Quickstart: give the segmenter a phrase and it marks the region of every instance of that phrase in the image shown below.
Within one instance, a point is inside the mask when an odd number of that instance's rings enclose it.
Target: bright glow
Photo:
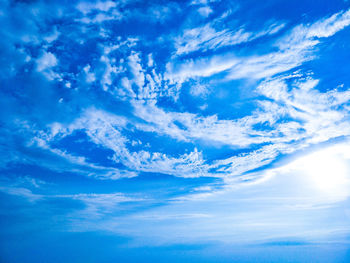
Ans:
[[[349,172],[347,168],[347,160],[346,156],[349,150],[349,147],[339,146],[333,146],[306,156],[298,160],[294,163],[306,178],[305,179],[309,181],[312,186],[325,193],[330,195],[337,196],[348,196],[349,192]]]
[[[337,191],[343,184],[347,182],[347,178],[346,169],[345,163],[341,160],[333,156],[329,156],[325,153],[320,153],[309,156],[306,160],[305,170],[309,176],[310,176],[317,187],[324,191]]]

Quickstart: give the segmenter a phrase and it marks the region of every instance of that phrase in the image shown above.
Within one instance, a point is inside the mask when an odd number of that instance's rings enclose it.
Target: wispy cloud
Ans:
[[[328,18],[322,19],[312,24],[297,26],[280,39],[275,44],[280,50],[266,54],[242,57],[236,56],[231,53],[181,62],[177,61],[171,62],[167,65],[167,71],[166,76],[169,80],[174,81],[183,82],[190,78],[203,77],[207,77],[224,71],[228,72],[226,78],[231,79],[252,78],[259,79],[270,76],[290,70],[315,57],[313,48],[319,43],[322,38],[329,37],[333,35],[344,28],[349,25],[349,11],[337,13]],[[198,41],[188,41],[189,47],[183,50],[198,50],[201,43],[206,43],[204,47],[209,46],[215,47],[215,38],[213,38],[213,31],[207,25],[202,38],[199,30],[189,31],[189,35],[199,39]],[[237,43],[248,40],[251,34],[238,31],[237,39],[240,39]],[[229,37],[227,42],[218,39],[218,45],[224,45],[227,43],[234,43],[235,36],[231,39]],[[276,32],[273,26],[272,29],[265,32]],[[219,35],[225,36],[225,34],[219,33]]]
[[[214,25],[213,23],[209,23],[203,26],[184,30],[183,34],[181,36],[177,37],[175,41],[176,55],[180,55],[190,53],[196,51],[201,51],[214,50],[222,47],[235,45],[251,41],[263,36],[268,35],[274,34],[284,27],[284,23],[278,24],[272,24],[265,29],[261,31],[257,32],[248,32],[242,27],[236,30],[225,29],[218,31],[213,27]]]
[[[334,238],[348,231],[348,226],[342,221],[334,221],[327,215],[331,211],[338,214],[343,212],[336,209],[337,203],[347,197],[350,193],[348,189],[350,179],[347,173],[343,181],[337,183],[337,190],[332,188],[331,192],[320,189],[317,185],[317,180],[309,182],[312,177],[304,164],[315,158],[323,156],[327,159],[337,158],[338,162],[346,163],[349,158],[347,143],[324,148],[314,153],[303,156],[299,156],[298,159],[278,168],[257,172],[268,178],[259,184],[247,184],[242,187],[237,188],[234,182],[223,189],[208,193],[190,194],[185,198],[181,199],[166,206],[153,209],[128,218],[118,217],[118,225],[104,222],[108,230],[133,236],[136,240],[152,232],[152,239],[148,239],[149,244],[173,244],[197,242],[204,240],[218,241],[233,244],[258,243],[276,239],[292,239],[305,240],[312,243],[329,238]],[[325,224],[329,225],[328,231],[323,231],[320,226]],[[127,231],[131,225],[136,226],[140,224],[140,227],[133,227],[131,231]],[[333,178],[332,173],[327,173],[329,180]],[[337,169],[333,162],[330,169]],[[177,217],[180,213],[181,218]]]

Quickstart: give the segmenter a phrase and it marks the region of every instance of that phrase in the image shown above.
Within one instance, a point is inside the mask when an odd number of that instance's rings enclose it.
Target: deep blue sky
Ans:
[[[0,262],[278,262],[350,262],[350,254],[350,3],[345,0],[263,0],[243,0],[231,1],[209,0],[175,1],[12,1],[0,0]]]

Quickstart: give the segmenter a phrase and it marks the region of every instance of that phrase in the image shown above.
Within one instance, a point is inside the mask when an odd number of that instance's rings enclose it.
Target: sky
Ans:
[[[0,262],[85,262],[334,262],[350,262],[350,3],[346,0],[231,0],[148,1],[132,0],[105,1],[27,0],[0,0]]]

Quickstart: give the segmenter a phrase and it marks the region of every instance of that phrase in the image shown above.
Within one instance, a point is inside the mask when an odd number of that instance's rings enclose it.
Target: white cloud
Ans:
[[[275,44],[280,50],[266,54],[242,57],[235,56],[231,53],[192,60],[175,60],[168,63],[165,76],[171,83],[176,82],[181,83],[191,78],[202,77],[208,77],[221,72],[227,72],[226,79],[235,79],[248,78],[259,79],[267,77],[290,70],[315,57],[314,52],[314,48],[319,42],[321,38],[330,37],[350,24],[350,11],[338,13],[328,18],[322,19],[312,24],[296,26],[294,29],[278,40]],[[272,24],[270,28],[254,35],[241,29],[233,33],[227,30],[216,32],[209,23],[203,27],[192,29],[185,31],[183,36],[177,39],[176,46],[178,54],[186,53],[198,50],[214,49],[221,46],[231,45],[251,40],[262,34],[272,34],[279,30],[285,24]]]
[[[122,177],[134,175],[137,171],[166,173],[178,176],[188,177],[203,176],[218,176],[223,177],[237,175],[270,163],[282,153],[290,153],[308,145],[338,137],[349,135],[349,123],[346,118],[350,115],[345,105],[349,99],[349,91],[339,92],[334,90],[326,93],[318,92],[316,88],[318,81],[300,74],[281,76],[262,82],[257,91],[269,99],[257,101],[258,107],[251,115],[232,120],[221,120],[215,115],[203,117],[192,113],[166,111],[157,106],[156,99],[164,93],[170,90],[164,83],[161,75],[156,73],[152,57],[148,56],[149,68],[143,68],[141,53],[132,52],[127,61],[132,78],[121,78],[121,87],[116,87],[119,93],[123,89],[127,97],[138,98],[130,101],[134,109],[134,115],[144,121],[134,121],[130,124],[137,129],[169,136],[174,139],[193,143],[202,141],[214,145],[222,144],[243,148],[255,144],[270,144],[255,151],[246,150],[246,154],[215,161],[210,166],[199,152],[194,152],[173,157],[164,153],[145,151],[133,152],[128,149],[129,139],[122,133],[129,121],[124,118],[93,109],[86,111],[82,117],[65,127],[52,126],[52,137],[60,133],[62,137],[78,129],[85,130],[91,141],[115,152],[114,160],[122,163],[131,171],[105,171],[106,176]],[[267,55],[249,57],[243,60],[232,55],[211,57],[180,64],[169,63],[164,77],[174,82],[175,92],[180,88],[178,84],[190,77],[207,76],[226,70],[229,74],[228,78],[252,77],[263,78],[292,68],[307,60],[312,58],[312,47],[319,42],[313,38],[324,35],[314,28],[323,28],[331,23],[327,19],[309,26],[307,32],[315,31],[319,33],[308,33],[313,37],[293,37],[293,39],[302,39],[301,43],[291,46],[281,46],[281,50]],[[106,46],[100,60],[106,64],[106,69],[101,81],[105,88],[110,87],[113,82],[114,74],[123,71],[114,63],[112,52],[119,49],[120,45]],[[89,166],[85,160],[56,151],[56,153],[77,164]],[[266,130],[257,128],[261,123],[271,128]],[[204,93],[200,90],[191,90],[196,96]],[[279,42],[298,32],[294,30]],[[89,64],[83,71],[88,75],[90,71]],[[331,28],[342,28],[343,24],[337,26],[333,23]],[[280,122],[285,116],[292,120]],[[344,19],[339,14],[336,19]],[[274,25],[268,31],[274,31]],[[142,99],[151,99],[148,103]]]
[[[122,13],[118,10],[118,6],[116,2],[112,1],[99,1],[95,2],[81,2],[75,7],[83,14],[83,18],[78,18],[75,20],[86,24],[100,24],[106,21],[114,21],[112,20],[118,21],[122,19],[123,17]]]
[[[162,153],[156,152],[151,153],[146,151],[132,152],[124,152],[123,155],[115,156],[115,160],[121,162],[126,166],[131,169],[139,171],[150,172],[154,172],[167,174],[185,178],[206,176],[210,176],[214,177],[218,175],[208,173],[207,167],[204,163],[203,157],[201,152],[198,152],[196,148],[194,151],[188,154],[184,154],[176,158],[167,156],[167,155]]]
[[[318,43],[318,39],[330,37],[342,30],[346,27],[350,25],[350,10],[344,12],[340,12],[335,14],[328,18],[324,18],[312,24],[302,25],[296,26],[290,33],[290,34],[280,40],[277,44],[281,49],[285,49],[294,48],[295,46],[305,48],[305,43],[310,46],[314,45]]]
[[[128,149],[127,144],[130,141],[122,134],[122,130],[126,128],[127,122],[124,118],[106,113],[106,112],[90,109],[81,117],[69,125],[63,126],[57,123],[51,126],[52,133],[48,135],[42,135],[40,140],[38,137],[36,141],[41,142],[41,147],[47,149],[77,165],[89,168],[90,173],[95,173],[94,177],[117,179],[123,177],[131,177],[135,176],[135,172],[153,172],[169,174],[182,177],[197,177],[201,176],[222,177],[229,176],[250,170],[263,164],[263,160],[255,158],[253,163],[251,156],[246,156],[226,161],[226,166],[232,165],[223,169],[223,164],[218,162],[211,166],[207,164],[203,158],[202,153],[195,149],[193,152],[174,157],[158,152],[151,152],[143,150],[137,152],[133,152]],[[202,123],[210,120],[201,119],[188,119],[195,116],[193,115],[184,114],[181,118],[175,114],[169,116],[168,124],[164,121],[167,114],[158,110],[157,114],[151,111],[150,116],[153,122],[147,118],[148,125],[141,125],[137,123],[132,123],[137,128],[146,131],[154,131],[171,135],[176,139],[187,140],[194,138],[199,138],[205,140],[212,140],[230,144],[235,142],[246,145],[252,142],[247,135],[237,133],[231,134],[234,129],[228,126],[233,124],[227,121],[222,124],[216,118],[212,118],[209,123]],[[84,130],[89,137],[91,141],[98,145],[114,151],[114,161],[122,164],[129,170],[121,170],[98,166],[87,162],[85,158],[73,156],[57,149],[52,149],[47,145],[46,141],[57,140],[70,134],[76,130]],[[239,169],[236,163],[240,159],[247,159],[241,162],[251,163],[244,168],[242,163]],[[181,122],[189,130],[185,131],[177,126],[176,121]],[[241,133],[245,131],[241,126]],[[226,141],[234,138],[235,141]],[[157,125],[169,125],[161,127]],[[248,124],[245,120],[244,125]],[[152,128],[151,124],[156,125]],[[267,160],[271,161],[272,157]],[[234,166],[231,162],[235,162]],[[223,130],[223,125],[226,125]]]
[[[98,1],[96,2],[81,2],[77,5],[77,9],[85,15],[95,10],[106,12],[113,8],[117,6],[116,2],[112,1]]]
[[[72,213],[67,217],[74,218],[73,222],[76,222],[82,219],[87,220],[92,220],[100,218],[106,215],[120,210],[120,204],[125,203],[139,203],[144,202],[150,200],[134,195],[126,195],[122,193],[89,193],[67,194],[39,194],[33,193],[30,189],[22,187],[10,186],[0,186],[0,192],[3,192],[9,195],[18,196],[25,199],[30,202],[34,203],[38,201],[54,199],[67,199],[76,200],[80,201],[84,203],[85,207],[84,209],[80,209]]]
[[[255,115],[245,117],[241,119],[233,120],[219,120],[216,115],[205,117],[198,116],[191,113],[167,112],[159,108],[153,103],[134,102],[135,114],[136,115],[144,120],[149,124],[137,124],[138,129],[153,131],[162,134],[166,134],[176,139],[180,140],[189,141],[195,139],[203,140],[207,142],[215,142],[224,144],[241,146],[242,147],[247,146],[253,143],[259,143],[271,141],[270,133],[265,133],[261,131],[256,131],[252,128],[255,124],[262,123],[269,120],[269,118],[273,118],[270,113],[261,114],[257,111]],[[182,127],[180,127],[175,123],[180,123]]]
[[[76,170],[101,179],[106,178],[111,179],[128,178],[136,176],[137,172],[141,171],[146,172],[153,172],[170,174],[175,176],[186,177],[211,176],[206,172],[203,158],[201,153],[196,150],[188,154],[184,154],[175,158],[159,152],[150,152],[142,150],[137,152],[131,152],[127,146],[129,139],[122,135],[122,131],[126,126],[128,122],[122,117],[93,109],[89,109],[79,118],[70,124],[64,125],[57,123],[51,125],[51,134],[42,133],[40,137],[35,138],[35,140],[41,148],[48,150],[76,165]],[[49,145],[49,141],[58,140],[71,134],[76,130],[83,130],[95,144],[114,151],[114,155],[113,160],[118,163],[122,163],[128,169],[124,170],[100,166],[88,162],[84,157],[74,156],[58,149],[52,149]],[[89,169],[85,172],[83,168]]]
[[[221,47],[237,45],[238,44],[248,42],[263,36],[268,35],[274,34],[284,27],[284,24],[277,24],[277,23],[269,25],[268,28],[257,32],[249,32],[245,31],[243,27],[236,30],[225,29],[218,31],[214,28],[215,23],[209,23],[203,26],[184,30],[183,34],[175,39],[176,56],[177,55],[187,54],[196,51],[202,51],[213,50],[217,49]]]
[[[143,70],[141,64],[141,60],[138,53],[134,52],[132,52],[132,53],[128,58],[128,64],[134,77],[134,82],[137,86],[141,88],[144,86],[145,82],[145,78]]]
[[[168,4],[164,4],[156,5],[152,6],[152,5],[146,10],[147,18],[146,17],[144,18],[153,21],[164,23],[166,21],[170,19],[177,13],[181,10],[179,5],[174,2],[169,2]]]
[[[335,176],[329,166],[336,170],[339,161],[349,169],[349,150],[348,141],[344,143],[324,148],[308,155],[300,156],[295,160],[280,167],[257,172],[257,177],[263,177],[259,184],[246,183],[237,187],[235,180],[221,190],[215,190],[211,192],[191,193],[183,197],[175,198],[166,206],[161,206],[124,217],[118,215],[100,224],[90,224],[91,229],[101,229],[133,237],[141,244],[164,244],[195,243],[204,240],[218,241],[222,243],[233,244],[246,244],[270,242],[274,240],[302,240],[306,242],[320,242],[320,240],[336,240],[349,232],[349,224],[347,216],[344,216],[344,208],[348,203],[346,199],[350,194],[349,188],[350,180],[348,172],[339,177]],[[321,155],[323,163],[318,165],[327,171],[320,174],[310,174],[307,167],[312,160],[318,159]],[[329,181],[329,185],[321,185],[314,179],[320,176]],[[331,179],[342,179],[335,184]],[[204,188],[204,192],[210,189]],[[328,226],[325,231],[324,225]],[[332,163],[335,158],[336,162]]]
[[[120,205],[127,202],[130,203],[137,203],[147,201],[147,199],[133,196],[128,196],[122,193],[82,193],[78,194],[46,196],[46,198],[65,198],[74,200],[78,200],[84,203],[86,207],[83,209],[72,213],[71,217],[78,221],[83,218],[85,220],[94,220],[116,212],[120,210]]]
[[[212,92],[211,88],[207,85],[199,84],[199,83],[196,85],[192,85],[190,89],[190,94],[194,96],[205,97]]]
[[[314,57],[310,49],[316,42],[303,42],[304,46],[295,47],[294,49],[284,50],[264,55],[257,56],[239,57],[233,55],[229,53],[223,55],[197,59],[198,60],[188,60],[180,63],[174,62],[167,63],[167,71],[164,76],[172,83],[176,82],[181,83],[187,81],[188,79],[202,77],[208,77],[222,72],[226,72],[226,80],[233,79],[243,79],[241,78],[259,79],[267,77],[290,70],[300,65],[304,62],[310,60]]]
[[[207,17],[214,11],[208,6],[202,6],[204,7],[200,7],[198,10],[198,12],[201,16],[205,17]]]
[[[148,54],[148,65],[147,63],[148,67],[153,67],[154,65],[154,60],[152,54]]]
[[[258,88],[261,93],[266,96],[273,99],[278,103],[283,105],[286,113],[296,121],[302,123],[294,128],[290,125],[285,131],[285,124],[281,124],[277,127],[284,132],[291,138],[295,138],[295,135],[305,138],[309,141],[314,143],[323,141],[340,136],[345,136],[350,135],[348,131],[350,124],[348,120],[349,112],[343,104],[347,104],[350,97],[350,90],[340,91],[333,90],[323,93],[319,92],[315,87],[319,81],[308,77],[302,81],[296,79],[294,84],[297,86],[288,91],[284,76],[263,82]]]
[[[117,21],[122,19],[122,14],[115,10],[113,13],[109,14],[101,13],[97,14],[93,17],[84,17],[80,19],[78,19],[76,20],[86,24],[99,24],[103,22],[108,21],[117,20]]]
[[[58,64],[58,60],[54,54],[50,52],[43,50],[41,55],[36,61],[36,69],[37,71],[42,73],[48,80],[52,80],[56,79],[61,81],[62,79],[62,75],[56,72],[54,66],[55,68]]]
[[[108,53],[101,56],[100,61],[104,63],[105,64],[105,68],[104,73],[102,77],[100,82],[102,85],[103,90],[106,91],[112,86],[113,82],[114,76],[123,71],[123,70],[122,66],[116,66],[114,62],[113,64],[113,59],[109,59]]]
[[[58,39],[58,37],[59,37],[61,33],[58,31],[56,27],[55,26],[54,30],[55,31],[45,37],[44,38],[45,41],[49,43],[51,43]]]
[[[185,54],[199,50],[205,51],[209,49],[215,49],[223,46],[232,45],[248,41],[248,40],[252,33],[248,33],[241,29],[235,32],[232,32],[226,29],[218,32],[213,28],[211,24],[207,24],[204,26],[185,30],[182,36],[176,38],[175,42],[176,54],[178,55]]]
[[[122,154],[123,152],[127,151],[126,146],[128,139],[121,135],[120,131],[128,122],[122,117],[113,115],[103,111],[99,111],[91,107],[90,109],[86,110],[82,116],[69,124],[54,123],[50,125],[50,132],[39,131],[33,139],[31,145],[31,146],[35,145],[61,158],[67,162],[61,164],[59,160],[56,164],[47,163],[50,169],[59,170],[68,170],[73,171],[97,178],[102,179],[112,179],[129,178],[137,176],[137,172],[127,169],[123,170],[112,167],[107,167],[95,164],[92,162],[88,161],[86,157],[73,155],[63,150],[57,148],[53,148],[50,146],[51,142],[59,140],[71,134],[77,130],[85,132],[92,142],[99,146],[101,146],[112,150],[116,153]]]
[[[139,52],[132,51],[130,55],[127,58],[127,63],[129,70],[130,76],[121,78],[120,81],[121,87],[115,87],[115,92],[120,98],[125,99],[152,100],[156,99],[162,96],[168,96],[176,98],[178,91],[177,86],[169,87],[163,82],[163,78],[161,74],[156,72],[156,66],[153,59],[151,53],[147,57],[147,63],[143,63],[141,53]]]
[[[31,202],[35,202],[43,198],[43,196],[38,194],[35,194],[30,190],[26,188],[20,187],[11,187],[1,186],[0,189],[0,191],[5,193],[11,195],[19,196],[26,199]]]
[[[56,156],[56,162],[52,163],[48,162],[41,165],[48,167],[49,169],[59,171],[59,172],[66,171],[74,172],[93,177],[98,179],[102,179],[117,180],[121,178],[130,178],[135,177],[138,175],[136,172],[128,170],[123,170],[112,167],[101,166],[88,161],[86,157],[82,156],[78,156],[70,154],[65,151],[58,149],[50,147],[49,142],[46,141],[40,138],[33,138],[37,146],[44,150],[48,151]]]
[[[239,175],[243,173],[270,163],[281,154],[289,154],[313,144],[326,141],[333,138],[350,135],[349,111],[346,107],[350,98],[350,90],[342,91],[331,90],[325,93],[319,92],[316,88],[318,81],[309,77],[304,77],[298,73],[287,76],[282,76],[262,82],[257,91],[269,99],[257,101],[259,106],[251,115],[235,120],[221,120],[216,116],[203,117],[189,113],[167,112],[159,108],[153,103],[134,102],[135,114],[147,122],[135,125],[139,129],[168,135],[175,139],[190,142],[197,140],[214,144],[218,143],[243,148],[255,144],[270,143],[254,151],[248,151],[246,154],[216,161],[211,165],[203,166],[205,170],[214,169],[210,171],[213,176],[226,176]],[[255,128],[259,123],[271,128],[266,129]]]
[[[36,62],[37,64],[37,70],[41,72],[49,69],[57,65],[58,63],[57,59],[53,53],[49,52],[43,52],[42,56],[38,58]]]
[[[86,82],[90,83],[95,81],[96,79],[96,77],[94,73],[90,72],[90,70],[91,66],[89,64],[87,65],[83,68],[83,70],[86,76]]]
[[[208,58],[202,58],[195,60],[190,59],[185,61],[184,63],[177,63],[171,62],[167,63],[166,67],[167,71],[165,72],[164,77],[167,81],[168,79],[171,84],[178,83],[182,83],[191,78],[204,77],[208,77],[216,74],[230,69],[234,66],[238,64],[240,60],[231,55],[225,56],[215,56]]]

